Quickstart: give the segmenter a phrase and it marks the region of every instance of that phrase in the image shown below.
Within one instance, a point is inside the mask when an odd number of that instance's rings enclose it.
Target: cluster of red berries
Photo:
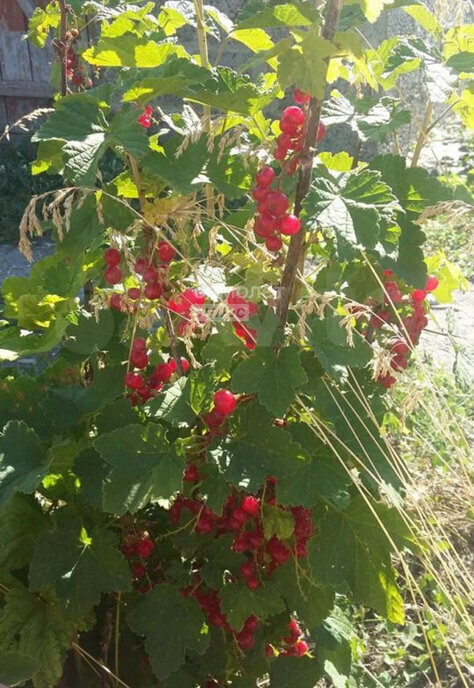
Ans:
[[[123,537],[123,543],[121,548],[122,552],[132,564],[132,572],[133,580],[138,583],[142,582],[147,575],[147,564],[155,549],[155,544],[148,533],[136,534],[132,532]],[[149,585],[141,588],[142,592],[147,592]]]
[[[408,296],[403,294],[398,284],[394,281],[392,271],[387,269],[384,273],[385,280],[384,287],[386,293],[384,305],[375,311],[371,319],[371,324],[374,329],[381,329],[387,323],[400,327],[400,336],[389,341],[391,357],[390,366],[395,373],[408,368],[408,358],[411,348],[417,344],[421,333],[428,323],[425,306],[427,295],[438,287],[439,281],[435,276],[429,276],[424,289],[414,289]],[[386,373],[377,379],[384,388],[389,388],[396,382],[396,378],[390,373]],[[394,307],[401,312],[401,328],[397,315],[394,311]]]
[[[239,294],[237,290],[232,290],[227,297],[227,303],[231,310],[235,318],[232,322],[233,328],[236,335],[243,340],[246,346],[250,350],[254,350],[256,346],[257,332],[255,328],[250,328],[243,324],[246,321],[252,316],[258,313],[258,306],[254,303],[247,300]]]
[[[176,331],[179,336],[191,335],[198,325],[203,325],[208,321],[203,309],[206,301],[206,297],[204,293],[197,289],[187,288],[178,296],[170,300],[167,305],[170,311],[180,316],[177,325]]]
[[[252,196],[257,203],[258,213],[254,223],[254,232],[257,237],[263,239],[266,247],[269,251],[276,252],[282,248],[282,236],[293,236],[300,231],[301,225],[298,217],[288,212],[289,206],[288,197],[279,188],[271,189],[276,177],[274,169],[268,165],[260,169],[256,176],[256,185],[252,191]],[[275,159],[282,164],[284,174],[294,174],[298,167],[299,161],[298,154],[303,150],[304,127],[306,119],[305,111],[297,105],[287,107],[283,112],[279,124],[281,132],[277,140],[277,145],[274,155]],[[295,101],[304,106],[310,99],[310,95],[296,89],[294,93]],[[321,123],[318,130],[318,143],[325,134],[325,126]]]
[[[85,71],[75,50],[71,45],[66,50],[66,79],[71,82],[71,84],[77,87],[92,88],[92,81]],[[80,33],[75,29],[71,29],[68,33],[70,34],[72,40],[76,40]]]
[[[295,89],[293,96],[297,105],[288,107],[284,110],[280,119],[279,125],[281,132],[277,140],[277,146],[274,155],[275,159],[282,162],[284,172],[291,175],[295,173],[299,164],[298,154],[302,151],[304,140],[304,128],[306,117],[304,108],[310,102],[310,95],[304,92],[299,89]],[[324,124],[320,121],[317,134],[317,142],[320,142],[325,135],[326,129]]]
[[[143,296],[147,299],[153,301],[161,297],[163,290],[163,282],[166,275],[166,269],[168,265],[176,256],[176,251],[167,241],[159,241],[152,259],[138,258],[134,265],[135,276],[143,281],[142,287],[130,287],[127,292],[129,298],[133,301],[137,301]],[[125,271],[120,267],[122,260],[122,255],[117,249],[110,247],[105,251],[104,258],[107,266],[104,272],[104,278],[108,285],[114,286],[124,281]],[[111,301],[111,307],[122,310],[122,300],[119,294],[115,294]],[[156,257],[162,263],[156,264]]]
[[[146,378],[146,370],[150,363],[145,339],[138,337],[133,340],[130,355],[130,364],[136,369],[127,373],[124,380],[125,384],[130,391],[130,398],[133,405],[137,405],[140,401],[144,403],[160,392],[165,384],[169,382],[174,375],[178,373],[178,366],[176,360],[172,358],[167,362],[162,362],[156,365]],[[190,366],[189,361],[185,358],[181,356],[180,361],[181,368],[184,374],[188,373]]]
[[[257,496],[233,491],[220,514],[216,514],[198,497],[177,496],[169,512],[172,525],[179,525],[186,510],[195,519],[194,532],[206,535],[213,535],[217,538],[225,534],[233,533],[232,548],[235,552],[246,554],[246,560],[232,577],[230,583],[244,582],[250,590],[257,590],[265,580],[271,577],[277,568],[288,562],[292,555],[298,559],[307,556],[306,544],[315,532],[310,510],[300,507],[284,507],[277,505],[274,495],[275,478],[268,478],[265,488]],[[259,619],[252,615],[246,621],[242,630],[237,631],[230,626],[222,610],[218,592],[204,583],[196,565],[193,575],[193,584],[181,590],[185,597],[192,596],[197,600],[210,625],[224,629],[235,638],[241,650],[250,650],[255,642],[255,633],[260,625]],[[292,514],[294,521],[294,529],[291,540],[285,542],[274,535],[267,539],[264,532],[262,518],[262,499],[267,504],[279,507]],[[290,646],[283,651],[289,654],[304,654],[308,646],[299,641],[301,632],[298,626],[298,635],[283,639]],[[184,475],[185,482],[196,483],[202,479],[200,472],[195,463],[189,463]]]
[[[150,128],[150,127],[152,123],[151,118],[153,111],[153,107],[151,106],[146,106],[143,112],[138,118],[137,120],[140,125],[145,128]]]
[[[254,231],[257,237],[265,239],[265,247],[271,251],[279,251],[283,245],[281,235],[294,235],[300,231],[300,220],[294,215],[286,213],[289,207],[288,197],[280,190],[270,188],[275,178],[275,171],[269,166],[265,166],[257,173],[256,178],[257,185],[252,189],[252,197],[257,201],[258,214],[254,223]]]
[[[303,657],[308,651],[308,643],[304,640],[302,630],[295,619],[292,618],[288,626],[289,630],[289,634],[282,639],[282,644],[281,648],[277,650],[271,645],[266,645],[265,654],[269,659],[277,654],[281,656],[294,656]]]
[[[210,411],[204,416],[204,421],[212,434],[220,434],[222,427],[228,416],[232,414],[236,408],[237,404],[237,400],[235,396],[231,391],[224,389],[220,389],[215,393],[213,398],[214,404]]]

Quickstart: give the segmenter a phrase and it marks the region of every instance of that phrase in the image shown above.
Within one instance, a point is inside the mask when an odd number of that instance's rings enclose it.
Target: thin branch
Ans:
[[[300,158],[300,168],[299,179],[296,191],[294,214],[300,216],[304,200],[310,189],[312,177],[312,170],[321,112],[321,100],[312,97],[309,104],[303,149]],[[305,234],[303,229],[291,238],[280,289],[277,309],[279,320],[282,327],[286,323],[292,292],[302,255],[305,249]],[[322,36],[330,42],[334,37],[343,3],[343,0],[328,0],[326,17],[322,32]],[[328,61],[326,60],[326,72]]]
[[[66,35],[67,33],[67,8],[65,0],[59,0],[60,16],[60,48],[61,52],[60,56],[61,62],[61,95],[63,96],[67,95],[67,43]]]
[[[429,129],[430,120],[433,112],[433,105],[430,100],[427,105],[421,125],[410,166],[415,167],[418,163],[422,150],[426,142],[427,136]]]
[[[201,60],[201,65],[206,69],[211,70],[212,66],[209,59],[204,9],[203,0],[194,0],[194,4],[196,15],[196,21],[199,49]],[[205,188],[206,196],[206,205],[207,213],[211,219],[214,215],[214,194],[212,184],[206,184]],[[203,106],[203,126],[208,135],[210,135],[211,129],[211,108],[208,106]]]

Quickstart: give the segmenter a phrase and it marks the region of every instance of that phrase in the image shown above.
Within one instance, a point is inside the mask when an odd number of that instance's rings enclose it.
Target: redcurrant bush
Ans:
[[[21,226],[20,248],[30,256],[30,236],[48,231],[56,253],[35,263],[31,276],[4,280],[1,348],[7,364],[0,372],[0,585],[0,682],[45,688],[110,685],[174,688],[254,688],[258,685],[312,687],[322,679],[349,686],[352,654],[361,652],[350,617],[356,604],[388,620],[390,628],[404,621],[404,604],[391,554],[410,550],[414,559],[425,551],[398,512],[409,491],[401,479],[410,468],[394,462],[389,444],[387,402],[401,377],[410,375],[433,299],[448,299],[458,274],[439,257],[424,257],[422,220],[458,198],[450,183],[435,177],[398,152],[411,114],[398,98],[401,55],[428,55],[408,62],[426,80],[440,113],[468,119],[469,90],[458,64],[465,62],[467,42],[448,35],[442,50],[409,35],[390,39],[390,51],[364,45],[357,25],[364,11],[373,22],[385,3],[308,2],[262,3],[233,20],[204,3],[160,3],[157,9],[103,2],[66,4],[54,1],[34,11],[28,35],[37,48],[54,39],[56,83],[62,88],[34,135],[38,158],[32,171],[61,175],[63,187],[30,201]],[[236,41],[256,54],[259,77],[226,67],[226,50]],[[13,363],[39,355],[38,376],[24,375]],[[430,80],[433,72],[445,75],[446,104]],[[199,56],[181,39],[196,30]],[[341,142],[356,139],[360,159]],[[384,153],[368,157],[382,141]],[[16,671],[2,674],[6,660]],[[334,78],[346,83],[335,92]]]

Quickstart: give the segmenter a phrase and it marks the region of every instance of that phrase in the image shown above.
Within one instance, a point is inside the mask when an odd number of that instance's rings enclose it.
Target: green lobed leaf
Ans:
[[[175,136],[167,142],[165,152],[151,151],[143,158],[142,164],[144,171],[154,177],[158,177],[174,189],[184,194],[192,193],[203,181],[201,175],[208,156],[205,137],[201,137],[197,142],[190,144],[178,157],[177,148],[182,141],[181,137]]]
[[[214,442],[209,451],[211,457],[218,463],[225,478],[232,484],[245,486],[248,491],[255,492],[259,489],[267,476],[271,475],[277,478],[282,478],[291,471],[304,453],[302,447],[294,441],[286,430],[273,426],[271,417],[258,404],[250,403],[237,410],[233,415],[231,421],[231,429],[228,435]]]
[[[293,535],[295,524],[293,515],[288,511],[278,506],[264,503],[262,509],[262,519],[265,538],[268,540],[275,535],[281,540],[288,539]]]
[[[319,15],[310,2],[300,2],[296,1],[291,3],[284,3],[269,7],[257,12],[239,23],[236,28],[238,29],[261,28],[266,28],[282,26],[294,27],[301,26],[310,26],[319,21]]]
[[[320,36],[317,27],[313,27],[307,34],[301,43],[293,46],[288,50],[281,53],[278,57],[278,78],[282,87],[286,88],[296,85],[316,98],[322,100],[324,96],[327,68],[326,60],[337,51],[335,45]]]
[[[312,635],[318,648],[318,657],[325,673],[331,680],[335,688],[346,688],[351,669],[352,658],[351,643],[355,634],[352,626],[339,607],[335,607],[330,616],[321,624],[312,630]]]
[[[121,365],[116,366],[111,365],[99,370],[94,367],[92,384],[88,387],[76,386],[53,388],[49,391],[47,398],[42,403],[42,407],[55,426],[62,427],[69,427],[77,425],[78,419],[86,415],[97,412],[122,395],[123,391],[123,380],[124,370]]]
[[[126,90],[123,97],[123,101],[128,102],[133,101],[146,102],[163,95],[184,93],[186,87],[192,84],[202,82],[209,78],[209,71],[195,64],[184,58],[175,57],[169,60],[164,64],[152,70],[146,78],[139,80],[134,79],[132,87]]]
[[[187,97],[191,100],[222,110],[236,113],[255,115],[273,101],[277,88],[269,90],[262,78],[252,79],[246,75],[235,71],[228,67],[216,67],[207,81],[198,86],[190,86],[187,91]]]
[[[70,645],[77,635],[77,629],[65,618],[62,608],[53,600],[41,598],[22,587],[16,587],[5,594],[5,602],[0,619],[0,645],[5,651],[18,652],[32,658],[38,667],[33,676],[33,684],[35,688],[50,688],[55,685],[62,675],[65,656]]]
[[[184,662],[187,650],[192,650],[200,654],[204,652],[209,641],[209,637],[202,634],[202,629],[204,618],[195,600],[190,598],[183,598],[178,589],[170,585],[158,585],[143,597],[129,612],[127,616],[128,624],[134,632],[145,637],[145,649],[150,658],[153,671],[159,679],[163,680],[179,669]]]
[[[293,471],[287,475],[286,479],[277,485],[277,500],[285,504],[296,504],[311,508],[321,500],[339,504],[347,498],[350,481],[344,469],[337,458],[326,445],[322,445],[315,435],[310,431],[312,447],[309,451],[310,455],[305,461],[300,461]],[[299,435],[293,433],[295,438],[301,442]]]
[[[347,175],[342,175],[338,183],[328,177],[324,170],[318,174],[304,203],[305,219],[309,229],[315,229],[320,226],[324,228],[330,228],[335,232],[337,256],[343,260],[352,260],[360,249],[374,249],[383,235],[382,230],[395,222],[395,212],[400,207],[395,196],[380,174],[370,170],[363,170]]]
[[[32,549],[38,537],[45,527],[45,519],[41,507],[32,496],[15,493],[0,511],[0,569],[8,571],[22,568],[30,561]]]
[[[19,652],[0,652],[0,682],[9,686],[14,686],[18,684],[24,684],[27,680],[32,678],[38,671],[40,667],[40,663],[38,658]]]
[[[322,675],[322,669],[318,660],[307,656],[301,657],[287,657],[281,656],[271,661],[270,666],[270,680],[272,688],[286,688],[290,685],[298,686],[298,688],[314,688]]]
[[[295,612],[308,628],[312,629],[327,617],[334,605],[334,592],[332,588],[312,579],[310,572],[303,567],[296,573],[295,566],[289,563],[286,565],[278,568],[274,575],[278,588],[289,609]]]
[[[361,395],[353,384],[330,383],[327,379],[315,381],[312,392],[319,412],[334,434],[335,452],[339,455],[333,457],[339,466],[341,458],[356,465],[362,480],[373,488],[379,489],[381,484],[385,483],[400,488],[400,480],[385,442],[381,429],[385,408],[382,391],[379,384],[370,379],[370,372],[351,371],[360,388],[364,388],[364,396]],[[344,495],[335,493],[333,501],[338,502]]]
[[[294,400],[296,393],[307,380],[306,375],[300,361],[299,349],[295,346],[291,346],[280,349],[277,355],[271,348],[259,348],[250,356],[237,365],[233,373],[231,387],[236,393],[256,393],[261,404],[277,417],[282,417],[287,411],[289,406]]]
[[[221,607],[231,626],[237,631],[241,631],[247,618],[253,614],[262,620],[285,610],[285,604],[273,582],[267,582],[265,586],[262,586],[256,590],[249,590],[246,586],[233,583],[225,586],[220,592]]]
[[[348,341],[347,330],[342,325],[342,317],[326,308],[323,319],[313,315],[307,322],[307,332],[308,342],[324,369],[334,377],[339,378],[345,367],[363,368],[372,360],[372,351],[369,345],[356,330],[352,334],[353,340],[351,345]]]
[[[359,98],[350,100],[338,92],[325,102],[323,109],[323,120],[326,125],[337,124],[344,124],[349,125],[362,141],[371,140],[382,142],[386,140],[387,136],[411,121],[411,112],[407,109],[396,99],[386,96],[379,99],[371,98]]]
[[[133,513],[142,508],[150,501],[170,498],[181,486],[184,460],[167,441],[164,428],[149,422],[147,426],[133,425],[118,429],[97,438],[93,444],[111,468],[104,490],[104,509],[109,512],[123,514],[129,511]]]
[[[82,53],[82,58],[90,64],[105,67],[133,67],[150,69],[162,65],[169,57],[174,56],[184,58],[187,54],[182,46],[169,42],[163,42],[159,43],[144,37],[140,37],[129,33],[114,37],[101,37],[95,46],[89,48]]]
[[[390,509],[382,504],[371,501],[369,506],[362,497],[356,496],[346,511],[329,510],[325,516],[319,520],[316,534],[308,546],[310,567],[317,579],[335,587],[346,586],[351,590],[355,600],[372,608],[387,619],[396,623],[403,623],[404,615],[403,601],[397,586],[395,573],[391,561],[391,545],[381,526],[380,521],[398,547],[412,546],[411,538],[405,525],[395,509]]]
[[[88,503],[99,510],[103,510],[103,491],[109,471],[109,467],[107,463],[103,461],[100,455],[91,448],[89,448],[80,453],[76,458],[73,469],[75,474],[80,479],[80,494]]]
[[[46,458],[38,437],[34,430],[30,429],[23,421],[9,421],[0,435],[0,505],[5,504],[15,492],[32,493],[46,474],[47,470]]]
[[[38,538],[32,555],[29,574],[30,588],[37,592],[53,583],[59,599],[63,605],[67,618],[81,619],[99,602],[102,593],[127,592],[131,589],[131,578],[129,566],[120,550],[117,536],[109,531],[103,530],[97,527],[90,533],[90,541],[86,545],[81,538],[81,526],[76,519],[72,522],[58,520],[57,529],[45,533]]]
[[[55,111],[33,136],[34,141],[41,142],[53,140],[63,142],[62,149],[66,172],[73,183],[91,186],[95,183],[99,161],[108,146],[117,145],[121,146],[134,157],[141,157],[148,149],[148,140],[145,131],[137,122],[137,112],[133,107],[116,114],[108,124],[100,101],[88,94],[70,94],[57,102]]]
[[[66,332],[64,345],[69,350],[81,355],[88,355],[97,351],[105,349],[112,337],[115,329],[115,324],[113,315],[110,310],[101,310],[96,319],[92,314],[84,312],[80,314],[77,323],[70,326]]]

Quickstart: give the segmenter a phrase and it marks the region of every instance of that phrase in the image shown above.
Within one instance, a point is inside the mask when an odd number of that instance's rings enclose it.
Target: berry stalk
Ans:
[[[303,148],[300,158],[300,166],[299,179],[296,191],[294,214],[298,218],[302,209],[303,202],[310,189],[312,177],[312,169],[321,115],[321,101],[312,97],[309,103]],[[293,289],[300,261],[304,253],[304,232],[300,231],[291,238],[281,284],[278,305],[278,315],[280,323],[283,327],[286,323]],[[326,17],[322,32],[322,36],[327,40],[331,41],[334,37],[343,3],[343,0],[328,0]]]

